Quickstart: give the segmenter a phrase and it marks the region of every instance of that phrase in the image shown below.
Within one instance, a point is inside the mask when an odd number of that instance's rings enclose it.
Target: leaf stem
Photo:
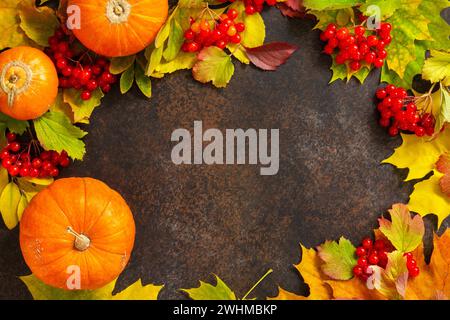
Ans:
[[[271,269],[269,269],[248,291],[243,297],[242,300],[245,300],[260,283],[269,275],[274,271]]]

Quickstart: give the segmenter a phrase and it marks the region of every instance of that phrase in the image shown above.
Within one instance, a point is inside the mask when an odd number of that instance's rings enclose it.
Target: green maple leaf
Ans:
[[[340,237],[339,242],[333,241],[327,241],[317,248],[319,257],[321,258],[324,263],[321,267],[323,272],[331,278],[335,280],[350,280],[353,276],[353,268],[356,264],[357,260],[355,256],[355,248],[351,242],[343,237]]]
[[[196,80],[203,83],[206,83],[210,81],[217,87],[225,87],[230,80],[234,72],[234,66],[229,55],[218,47],[212,46],[203,49],[197,56],[198,60],[197,62],[193,67],[193,75]]]
[[[65,150],[71,158],[82,160],[85,153],[85,144],[81,139],[88,133],[73,125],[68,117],[63,113],[55,111],[50,111],[39,118],[34,120],[34,125],[37,137],[43,147],[48,150],[55,150],[59,152]]]
[[[200,281],[200,285],[198,288],[186,289],[180,289],[187,293],[191,299],[196,300],[237,300],[235,293],[221,280],[218,276],[214,275],[216,282],[216,286]]]
[[[25,284],[32,295],[34,300],[157,300],[158,295],[163,286],[156,286],[151,284],[143,286],[140,279],[122,291],[114,295],[112,293],[115,287],[117,279],[102,288],[94,290],[65,290],[49,286],[45,284],[33,275],[21,276],[20,278]]]
[[[421,217],[417,214],[413,219],[407,206],[402,204],[398,204],[393,206],[389,212],[391,216],[391,222],[383,217],[379,219],[380,230],[387,238],[397,250],[404,253],[414,251],[421,243],[425,230],[424,223]]]
[[[450,50],[450,43],[449,39],[450,35],[450,26],[444,19],[441,15],[441,12],[450,6],[448,0],[422,0],[422,1],[418,9],[421,14],[429,20],[428,27],[432,37],[432,40],[426,42],[426,46],[428,49],[445,50]]]

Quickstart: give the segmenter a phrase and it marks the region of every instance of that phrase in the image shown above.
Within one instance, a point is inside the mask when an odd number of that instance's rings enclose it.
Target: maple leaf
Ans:
[[[0,38],[0,50],[10,47],[14,47],[22,45],[30,45],[32,42],[27,36],[20,26],[20,18],[18,14],[18,6],[21,1],[15,0],[4,0],[0,2],[0,10],[1,14],[0,23],[0,30],[2,30],[2,35]]]
[[[441,237],[434,235],[433,244],[433,250],[429,264],[426,263],[422,245],[417,248],[413,254],[416,258],[418,266],[420,270],[420,274],[416,277],[409,280],[406,292],[406,299],[413,300],[423,300],[446,299],[450,298],[450,231],[448,228]]]
[[[81,92],[73,88],[68,89],[63,89],[63,101],[70,106],[73,113],[73,123],[81,123],[88,124],[91,116],[93,112],[96,107],[100,106],[101,100],[104,96],[102,89],[98,88],[91,92],[91,98],[88,100],[83,100],[81,97]]]
[[[324,263],[321,266],[323,273],[335,280],[347,280],[353,277],[353,268],[356,264],[357,260],[355,254],[355,248],[350,241],[341,236],[339,242],[331,241],[326,241],[325,243],[318,247],[318,254]]]
[[[450,197],[450,158],[449,154],[443,154],[441,156],[436,164],[436,168],[439,172],[444,174],[444,176],[440,179],[439,184],[442,192],[448,197]]]
[[[405,253],[413,251],[421,243],[425,230],[423,221],[418,215],[412,218],[407,206],[402,204],[396,204],[389,211],[391,217],[391,221],[383,217],[379,219],[380,230],[398,251]]]
[[[408,168],[409,170],[408,175],[405,181],[408,181],[422,178],[433,170],[440,156],[450,150],[450,129],[446,129],[432,140],[426,137],[420,138],[414,135],[402,134],[401,135],[403,142],[401,146],[395,149],[394,153],[387,159],[381,163],[389,163],[399,168],[403,169]]]
[[[34,300],[157,300],[158,295],[163,286],[157,286],[150,284],[143,286],[140,279],[119,293],[113,295],[112,293],[115,287],[117,279],[102,288],[94,290],[64,290],[46,285],[33,275],[21,276],[20,278],[25,284],[32,295]]]
[[[279,292],[277,296],[269,299],[272,300],[327,300],[332,298],[331,288],[325,280],[329,279],[323,272],[321,268],[322,261],[316,251],[312,248],[308,249],[303,246],[301,246],[302,257],[300,263],[294,266],[303,278],[305,283],[309,286],[310,293],[307,297],[298,295],[287,291],[279,287]]]
[[[214,286],[208,283],[201,281],[198,288],[186,289],[180,289],[187,293],[191,299],[196,300],[237,300],[235,293],[216,275],[214,275],[216,281],[216,285]]]
[[[332,1],[326,0],[303,0],[303,5],[307,8],[311,10],[320,10],[318,11],[326,10],[330,10],[346,8],[350,8],[355,6],[359,4],[361,0],[330,0]]]
[[[420,182],[415,185],[408,204],[410,210],[424,216],[430,214],[436,215],[438,219],[438,227],[440,227],[443,221],[450,213],[450,199],[441,189],[440,182],[444,175],[437,171],[433,171],[433,176],[426,180]]]
[[[220,88],[226,86],[230,80],[234,72],[234,66],[229,55],[219,48],[214,46],[210,46],[201,50],[197,57],[198,61],[193,67],[192,72],[195,79],[200,82],[205,83],[211,81],[215,86]]]
[[[246,53],[251,62],[258,67],[264,70],[276,70],[278,66],[285,63],[290,56],[298,49],[298,47],[284,42],[275,42],[266,44],[259,47],[251,48],[246,48]]]

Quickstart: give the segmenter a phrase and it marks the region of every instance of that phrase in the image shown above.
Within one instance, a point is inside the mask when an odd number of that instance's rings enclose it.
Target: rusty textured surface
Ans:
[[[406,173],[378,164],[400,143],[399,139],[390,139],[377,123],[372,99],[379,75],[374,72],[362,86],[352,81],[348,84],[339,81],[328,87],[330,59],[322,54],[318,31],[311,31],[313,22],[286,19],[276,10],[264,11],[269,40],[282,40],[300,45],[299,51],[277,72],[262,72],[252,67],[235,63],[236,72],[229,86],[224,91],[194,82],[189,72],[180,72],[153,82],[154,97],[148,102],[136,90],[122,97],[116,90],[105,98],[102,107],[97,109],[93,117],[86,140],[88,153],[84,162],[77,163],[64,173],[68,176],[90,176],[103,180],[122,194],[134,212],[137,226],[136,246],[130,264],[121,276],[118,286],[120,290],[140,277],[146,283],[166,284],[161,298],[186,298],[176,289],[196,287],[199,279],[211,280],[211,272],[219,275],[240,297],[270,267],[275,271],[255,292],[258,297],[274,296],[278,284],[289,290],[302,293],[307,290],[291,265],[299,261],[299,242],[311,247],[344,234],[356,243],[376,225],[376,220],[391,204],[407,200],[413,184],[401,183]],[[195,120],[203,120],[204,128],[280,128],[280,170],[277,176],[260,176],[256,166],[175,166],[170,159],[171,146],[170,135],[174,129],[182,127],[191,129]],[[0,226],[0,298],[31,298],[25,287],[16,276],[30,273],[21,258],[18,242],[18,230],[10,231]],[[429,226],[436,220],[430,219]]]

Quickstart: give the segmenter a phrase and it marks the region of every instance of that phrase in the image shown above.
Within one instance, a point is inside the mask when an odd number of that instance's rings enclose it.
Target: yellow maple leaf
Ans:
[[[301,274],[306,284],[308,284],[311,293],[306,297],[289,292],[279,287],[279,292],[278,296],[268,299],[273,300],[327,300],[332,298],[331,289],[325,280],[330,279],[325,276],[321,270],[321,261],[316,251],[312,248],[308,249],[301,245],[302,258],[299,264],[295,265],[295,267]]]
[[[420,270],[420,274],[415,278],[409,279],[405,298],[413,300],[447,299],[450,298],[450,230],[448,230],[440,237],[434,234],[434,241],[433,239],[434,248],[431,257],[430,263],[426,264],[423,251],[423,246],[421,246],[415,250],[414,255],[417,260],[417,264]]]
[[[424,216],[430,214],[435,214],[438,219],[438,228],[443,221],[450,213],[450,198],[442,192],[440,185],[440,179],[445,175],[435,170],[433,176],[426,180],[419,182],[414,186],[414,190],[410,196],[410,200],[408,206],[410,210]]]
[[[450,129],[446,129],[434,139],[432,140],[428,137],[419,138],[414,135],[401,134],[403,141],[401,146],[396,149],[392,156],[382,162],[391,164],[401,169],[409,168],[409,172],[406,181],[422,178],[434,169],[436,163],[441,155],[449,151],[450,151]]]
[[[386,300],[386,298],[376,290],[369,290],[364,282],[357,278],[353,278],[350,280],[346,281],[330,280],[326,282],[332,289],[333,294],[333,298],[337,299],[356,300]]]

